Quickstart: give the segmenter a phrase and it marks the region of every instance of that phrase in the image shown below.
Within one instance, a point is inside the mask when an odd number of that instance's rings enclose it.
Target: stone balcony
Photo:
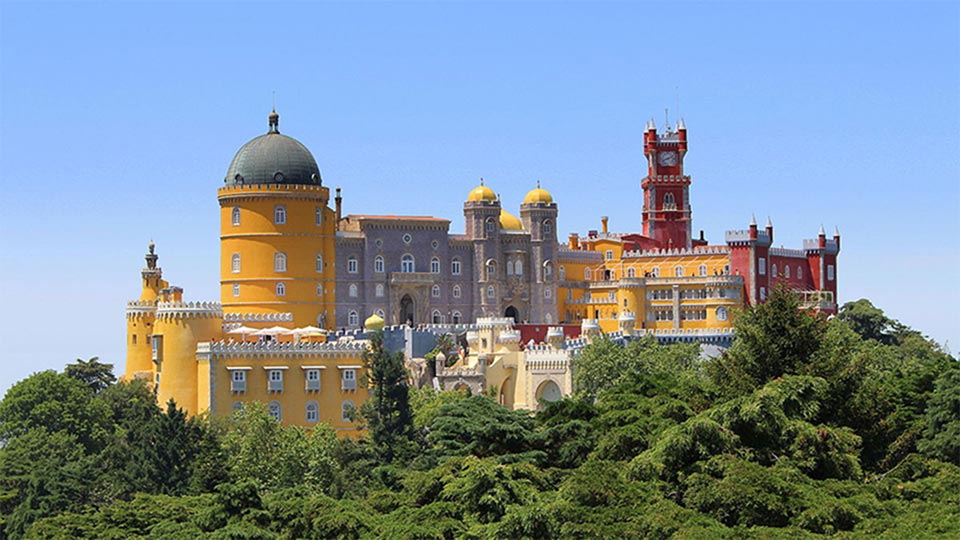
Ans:
[[[389,279],[391,284],[414,284],[418,285],[431,284],[439,280],[440,275],[427,272],[391,272]]]

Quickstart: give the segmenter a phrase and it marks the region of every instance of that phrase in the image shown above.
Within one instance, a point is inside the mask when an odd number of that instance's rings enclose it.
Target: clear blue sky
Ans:
[[[560,204],[560,233],[598,228],[600,215],[608,215],[614,231],[638,231],[640,224],[643,125],[652,115],[662,127],[665,107],[676,117],[677,95],[691,141],[685,169],[693,176],[694,227],[721,243],[724,231],[772,216],[777,244],[796,248],[823,224],[844,234],[839,269],[841,302],[867,297],[893,316],[960,351],[960,135],[960,10],[956,3],[626,3],[360,4],[24,3],[7,1],[0,6],[0,390],[33,372],[94,355],[124,368],[124,302],[137,296],[146,243],[155,240],[165,278],[185,289],[188,299],[218,299],[218,208],[214,194],[236,149],[264,130],[274,90],[283,130],[311,148],[329,185],[343,186],[346,213],[436,214],[453,220],[452,230],[462,231],[462,200],[482,175],[513,211],[539,178]]]

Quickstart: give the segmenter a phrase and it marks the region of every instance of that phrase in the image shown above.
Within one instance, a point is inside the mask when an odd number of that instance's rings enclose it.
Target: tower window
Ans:
[[[355,298],[358,296],[358,288],[356,284],[350,284],[348,289],[349,293],[348,291],[350,297]]]
[[[566,279],[566,275],[565,266],[561,265],[560,267],[559,265],[559,278],[562,282]]]
[[[454,311],[452,315],[452,322],[455,324],[460,324],[462,319],[462,314],[458,311]]]
[[[636,276],[636,272],[635,268],[631,267],[627,269],[627,277],[630,278],[635,278]]]
[[[318,206],[316,207],[315,208],[315,225],[317,226],[321,226],[323,221],[323,207]]]
[[[833,281],[835,277],[835,270],[834,265],[828,265],[827,268],[827,278],[828,280]]]
[[[717,320],[722,321],[726,321],[727,319],[727,309],[723,307],[719,307],[716,311],[716,316]]]
[[[356,390],[356,369],[342,369],[342,390]]]
[[[764,287],[760,287],[759,292],[759,296],[761,301],[765,301],[766,299],[766,288]]]
[[[286,290],[285,285],[283,282],[278,282],[280,283],[277,283],[275,288],[276,296],[285,296],[285,295]]]
[[[460,285],[455,285],[452,290],[452,294],[454,298],[460,298],[461,296],[461,289]]]
[[[453,275],[461,275],[461,262],[459,258],[453,258],[451,265],[451,271]]]
[[[239,226],[241,223],[241,213],[239,207],[232,207],[232,226]]]
[[[275,224],[286,224],[287,219],[286,206],[281,204],[282,205],[275,205],[274,210],[274,216]]]
[[[323,260],[323,255],[321,254],[317,254],[315,260],[315,268],[316,272],[321,273],[323,272],[324,263]]]
[[[587,267],[584,270],[584,279],[588,281],[592,279],[592,272],[591,268]]]
[[[486,266],[487,272],[487,279],[489,280],[496,279],[497,275],[497,266],[495,261],[491,260],[488,261]]]
[[[684,271],[683,267],[679,265],[675,267],[675,277],[683,277],[684,275]]]
[[[357,312],[355,311],[350,311],[348,317],[348,325],[353,326],[358,326],[359,324],[359,316]]]
[[[548,277],[552,276],[552,265],[551,261],[547,260],[548,261],[544,261],[543,267],[544,271],[544,277]]]
[[[517,260],[514,265],[515,269],[515,274],[518,275],[523,275],[523,263],[521,260]]]
[[[506,275],[513,275],[514,272],[513,267],[514,269],[513,262],[509,260],[506,263]]]
[[[383,297],[385,289],[383,284],[377,284],[375,288],[375,296],[378,297]]]
[[[549,299],[553,298],[552,297],[552,293],[550,288],[548,287],[544,289],[544,298]]]
[[[241,257],[239,253],[234,253],[231,257],[231,267],[232,273],[240,273],[241,269]]]
[[[552,222],[549,220],[544,220],[542,227],[543,234],[546,235],[552,234],[553,230]]]
[[[434,310],[432,314],[432,323],[435,324],[441,324],[442,322],[442,316],[440,311],[438,310]]]
[[[698,269],[698,275],[702,277],[703,277],[707,276],[707,272],[708,270],[707,265],[703,264],[701,264]]]
[[[406,273],[411,273],[415,271],[415,262],[414,257],[410,254],[404,254],[401,259],[401,272]]]
[[[759,275],[766,275],[766,258],[760,258],[759,261],[759,266],[758,271]]]
[[[488,218],[485,224],[485,228],[487,233],[491,233],[495,231],[495,223],[493,219],[494,218]]]
[[[132,340],[132,344],[135,345],[137,344],[137,336],[138,335],[134,334],[131,336]]]
[[[663,200],[664,208],[669,209],[675,209],[676,207],[675,196],[671,193],[666,193]]]
[[[785,265],[784,270],[784,277],[789,279],[791,276],[791,270],[789,266],[787,265]]]
[[[240,295],[240,284],[235,282],[232,286],[232,291],[233,297],[239,297]]]
[[[374,271],[378,273],[383,273],[385,265],[383,256],[378,255],[375,259],[374,264]]]
[[[317,283],[316,286],[316,295],[319,296],[323,296],[323,284],[321,283]]]
[[[492,286],[488,286],[487,289],[487,296],[490,300],[491,299],[495,298],[495,288]]]
[[[246,372],[241,370],[231,371],[231,392],[246,392]]]
[[[286,272],[287,268],[287,261],[285,253],[276,252],[274,259],[274,272]]]
[[[797,271],[797,279],[802,279],[803,277],[803,273],[802,266],[799,266],[798,264]]]
[[[356,257],[352,256],[348,258],[347,265],[347,269],[348,273],[358,273],[358,261]]]
[[[440,262],[439,258],[435,257],[434,256],[431,260],[431,273],[438,274],[440,273]]]

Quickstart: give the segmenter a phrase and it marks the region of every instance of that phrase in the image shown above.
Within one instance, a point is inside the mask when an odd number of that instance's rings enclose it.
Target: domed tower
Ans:
[[[310,151],[298,141],[279,132],[279,116],[274,110],[269,116],[268,132],[249,141],[239,149],[228,168],[224,186],[217,191],[221,211],[221,298],[224,313],[292,313],[296,326],[316,325],[329,328],[334,324],[335,286],[335,213],[329,206],[329,188],[323,186],[319,168]]]
[[[479,186],[470,191],[464,205],[466,235],[473,243],[473,279],[476,284],[473,320],[485,316],[499,316],[502,287],[499,279],[503,272],[499,267],[502,259],[500,237],[502,210],[500,202],[493,190],[484,184],[482,178]]]
[[[531,295],[529,321],[550,324],[558,321],[556,291],[557,293],[557,280],[555,270],[557,266],[557,250],[556,223],[558,212],[557,205],[548,191],[542,188],[538,182],[536,188],[527,193],[521,206],[520,213],[524,228],[530,233],[530,270],[529,274]]]

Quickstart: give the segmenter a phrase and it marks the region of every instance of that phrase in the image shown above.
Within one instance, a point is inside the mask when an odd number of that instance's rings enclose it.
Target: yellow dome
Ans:
[[[552,204],[553,200],[552,195],[546,190],[539,187],[539,186],[527,193],[523,202],[526,204]]]
[[[500,219],[500,225],[502,230],[510,230],[521,231],[524,229],[521,220],[502,209],[501,208]]]
[[[385,325],[384,319],[375,314],[373,314],[364,321],[364,326],[365,330],[370,331],[378,331],[383,329]]]
[[[492,202],[496,201],[496,195],[492,189],[482,184],[470,192],[466,201],[473,202]]]

